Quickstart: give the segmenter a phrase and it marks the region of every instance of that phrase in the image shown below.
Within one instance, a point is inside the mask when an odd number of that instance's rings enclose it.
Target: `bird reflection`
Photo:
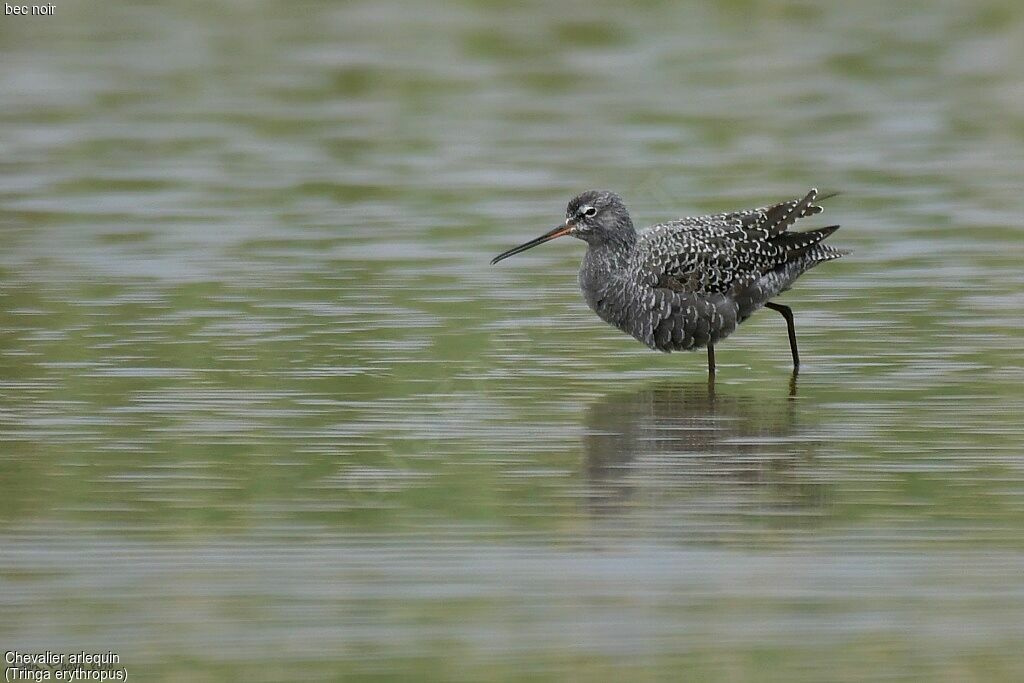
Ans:
[[[596,401],[587,409],[584,469],[587,486],[586,499],[593,514],[607,514],[631,508],[684,504],[688,511],[709,511],[712,504],[719,513],[748,513],[750,507],[769,507],[782,516],[798,510],[811,511],[822,506],[825,494],[823,487],[806,477],[817,443],[799,429],[794,374],[789,393],[754,395],[731,394],[715,389],[714,384],[659,384],[631,393],[612,394]]]

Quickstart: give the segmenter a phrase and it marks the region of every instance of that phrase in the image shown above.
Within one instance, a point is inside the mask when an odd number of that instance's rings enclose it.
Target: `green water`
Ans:
[[[62,1],[52,17],[0,17],[0,650],[115,651],[134,680],[447,680],[1016,681],[1024,679],[1024,197],[1024,7],[1014,2],[498,3],[494,2],[94,3]],[[599,322],[582,302],[574,279],[583,244],[564,239],[491,267],[489,257],[555,225],[573,193],[595,186],[619,190],[640,226],[682,215],[755,206],[804,193],[809,186],[842,191],[812,225],[843,224],[831,241],[854,254],[810,272],[782,301],[794,307],[805,366],[791,392],[785,324],[771,311],[758,314],[718,348],[719,378],[709,393],[702,354],[657,355]]]

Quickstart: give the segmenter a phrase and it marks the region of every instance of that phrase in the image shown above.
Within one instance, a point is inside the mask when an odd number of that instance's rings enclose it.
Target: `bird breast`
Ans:
[[[590,249],[584,259],[579,272],[579,285],[587,304],[601,319],[650,346],[654,321],[660,317],[662,306],[656,299],[654,290],[641,284],[636,278],[631,277],[632,272],[626,263],[616,263],[607,257]]]
[[[592,257],[588,252],[579,272],[579,283],[587,304],[601,319],[633,337],[653,349],[667,352],[697,349],[720,340],[732,332],[737,324],[738,305],[724,294],[702,294],[653,286],[646,282],[627,265],[611,264],[605,259]]]

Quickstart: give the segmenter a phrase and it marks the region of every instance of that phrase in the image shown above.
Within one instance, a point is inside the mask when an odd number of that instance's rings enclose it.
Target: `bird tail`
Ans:
[[[739,283],[732,289],[731,296],[738,306],[738,320],[742,322],[767,301],[790,288],[797,278],[808,270],[824,262],[837,259],[851,252],[820,243],[839,226],[829,227],[805,233],[792,233],[793,238],[812,234],[811,242],[792,252],[792,256],[778,267],[754,280]]]
[[[763,226],[767,230],[769,238],[785,233],[798,219],[819,213],[824,209],[814,203],[818,192],[816,188],[812,188],[801,200],[791,200],[777,204],[767,209]]]
[[[787,261],[804,255],[813,248],[839,229],[840,225],[831,225],[823,228],[801,232],[786,232],[776,236],[771,240],[772,244],[779,246],[785,251]]]

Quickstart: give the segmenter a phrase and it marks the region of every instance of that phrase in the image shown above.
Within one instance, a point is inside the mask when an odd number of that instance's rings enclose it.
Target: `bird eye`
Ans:
[[[593,206],[589,206],[584,209],[583,214],[584,216],[591,217],[595,216],[597,212],[596,208],[592,207]]]

